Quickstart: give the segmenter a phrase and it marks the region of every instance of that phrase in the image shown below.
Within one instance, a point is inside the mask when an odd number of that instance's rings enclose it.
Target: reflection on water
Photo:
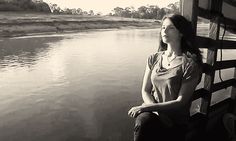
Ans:
[[[0,46],[1,44],[0,51],[0,63],[1,71],[5,70],[2,68],[5,68],[9,70],[9,68],[16,69],[14,68],[25,67],[31,67],[39,60],[47,55],[47,53],[50,48],[47,42],[52,42],[55,40],[59,40],[57,39],[51,38],[49,39],[43,38],[39,38],[34,40],[24,39],[5,39],[4,41],[0,41]]]
[[[128,110],[132,105],[141,104],[141,97],[140,93],[143,74],[146,63],[147,56],[155,51],[158,43],[158,29],[134,29],[130,30],[104,31],[62,35],[60,36],[43,36],[6,39],[0,42],[0,86],[1,90],[0,97],[1,102],[0,105],[0,140],[9,141],[19,140],[40,141],[78,141],[97,141],[101,140],[108,141],[121,141],[132,140],[132,136],[133,120],[126,115]],[[225,75],[224,78],[231,77]]]

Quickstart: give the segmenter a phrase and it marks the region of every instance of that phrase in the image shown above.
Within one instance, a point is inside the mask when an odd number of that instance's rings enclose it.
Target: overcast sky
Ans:
[[[133,6],[134,6],[136,10],[139,6],[153,5],[157,5],[160,7],[164,7],[168,5],[169,3],[173,3],[180,0],[42,0],[45,2],[49,3],[53,3],[57,4],[62,8],[68,7],[69,8],[80,8],[85,11],[94,10],[95,13],[100,12],[102,12],[102,14],[106,14],[110,13],[112,9],[118,6],[123,8]]]

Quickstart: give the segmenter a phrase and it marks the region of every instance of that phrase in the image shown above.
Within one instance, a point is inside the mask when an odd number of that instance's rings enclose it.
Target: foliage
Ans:
[[[52,13],[55,14],[65,14],[72,15],[70,14],[77,15],[92,15],[90,16],[97,15],[101,15],[101,13],[99,13],[95,14],[93,10],[89,10],[88,12],[86,11],[84,11],[80,8],[75,9],[77,8],[71,8],[73,9],[69,8],[62,9],[56,4],[54,4],[50,3],[49,6],[51,10]]]
[[[0,11],[26,11],[43,12],[50,12],[50,9],[47,3],[41,2],[42,3],[37,3],[33,2],[30,0],[1,0],[0,3]]]
[[[123,17],[135,18],[148,19],[158,19],[158,20],[162,19],[164,15],[172,13],[179,13],[179,2],[175,2],[177,3],[172,4],[174,3],[169,4],[168,6],[163,8],[159,8],[158,6],[154,5],[143,6],[139,7],[136,11],[133,7],[128,7],[124,8],[118,7],[114,8],[112,12],[113,12],[113,14],[111,13],[108,15]]]

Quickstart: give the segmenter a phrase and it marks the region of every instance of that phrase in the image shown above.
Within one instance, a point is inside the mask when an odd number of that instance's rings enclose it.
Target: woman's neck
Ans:
[[[167,48],[166,52],[165,52],[167,56],[174,56],[172,55],[177,56],[183,55],[182,54],[182,53],[181,49],[180,44],[176,43],[177,44],[167,44]]]

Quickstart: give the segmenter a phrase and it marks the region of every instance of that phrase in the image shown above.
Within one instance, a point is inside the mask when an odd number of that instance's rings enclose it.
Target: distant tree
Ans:
[[[143,18],[144,19],[148,18],[147,14],[148,10],[149,9],[145,6],[141,6],[140,8],[139,6],[137,13],[138,11],[139,17],[139,18]]]
[[[47,3],[41,2],[43,3],[37,3],[29,5],[30,7],[31,5],[31,9],[34,9],[38,12],[44,12],[51,13],[51,11],[49,5]]]
[[[130,7],[131,13],[131,18],[135,18],[135,15],[136,11],[134,7],[132,6]]]
[[[101,16],[102,14],[103,13],[99,12],[95,14],[98,16]]]
[[[94,11],[92,10],[91,10],[87,13],[92,16],[94,15]]]
[[[120,7],[117,7],[113,9],[114,15],[115,16],[122,16],[122,13],[124,9]]]
[[[72,9],[66,8],[65,8],[63,13],[66,14],[72,14]]]
[[[165,12],[164,8],[161,8],[157,13],[157,19],[161,20],[164,16],[165,14],[166,16],[166,10]]]
[[[49,13],[51,12],[50,8],[48,4],[44,2],[39,2],[39,3],[34,1],[34,2],[31,0],[0,0],[0,11],[30,11],[45,12]]]
[[[57,8],[57,4],[54,4],[50,3],[49,6],[52,13],[54,13],[54,12],[56,9]]]
[[[154,5],[150,5],[147,10],[147,14],[149,15],[147,15],[149,19],[157,19],[157,14],[160,9],[158,6]]]
[[[83,14],[83,10],[81,8],[77,8],[76,12],[78,15],[82,15]]]
[[[176,8],[174,4],[172,3],[168,5],[167,8],[169,8],[171,11],[172,12],[176,11]]]
[[[176,8],[175,14],[176,13],[180,14],[180,1],[175,2],[174,4]]]
[[[77,9],[73,8],[71,9],[69,10],[71,10],[71,14],[75,15],[76,13],[77,15]]]
[[[140,18],[140,16],[138,12],[139,11],[135,11],[132,13],[132,17],[135,18]]]
[[[50,9],[53,14],[58,14],[63,13],[63,10],[56,4],[54,4],[50,3],[49,5]]]
[[[172,3],[167,6],[168,9],[169,7],[170,13],[174,13],[179,14],[179,2],[175,2],[174,4]]]
[[[88,15],[88,12],[87,11],[83,11],[83,14],[81,15]]]
[[[131,8],[129,7],[125,7],[122,12],[122,17],[131,17]]]

